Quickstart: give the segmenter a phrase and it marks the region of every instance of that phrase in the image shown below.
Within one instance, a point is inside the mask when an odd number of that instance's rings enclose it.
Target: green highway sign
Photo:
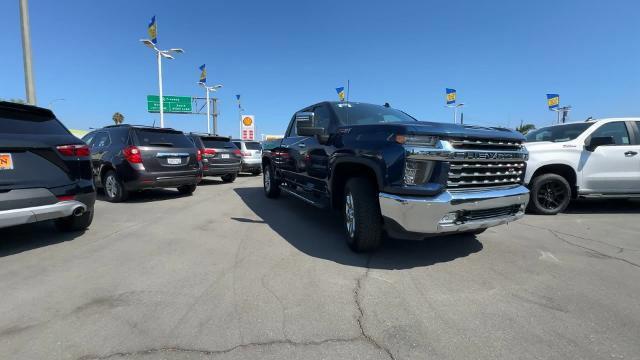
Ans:
[[[164,113],[192,113],[192,98],[183,96],[163,96],[163,109]],[[160,100],[159,96],[151,95],[147,95],[147,104],[148,112],[159,112],[160,108]]]

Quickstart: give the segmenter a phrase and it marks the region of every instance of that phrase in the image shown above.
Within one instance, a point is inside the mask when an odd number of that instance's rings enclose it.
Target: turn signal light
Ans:
[[[198,161],[202,161],[202,152],[199,148],[197,151],[196,160]]]
[[[208,155],[214,155],[216,154],[216,150],[214,149],[209,148],[205,148],[203,151],[203,154]]]
[[[57,150],[64,156],[75,157],[83,157],[90,156],[90,148],[86,145],[60,145],[62,146],[57,146]]]
[[[129,146],[124,149],[123,150],[123,154],[126,160],[131,163],[142,163],[142,159],[140,151],[136,146]]]
[[[235,149],[233,152],[234,154],[238,156],[242,156],[243,155],[241,151],[239,149]]]

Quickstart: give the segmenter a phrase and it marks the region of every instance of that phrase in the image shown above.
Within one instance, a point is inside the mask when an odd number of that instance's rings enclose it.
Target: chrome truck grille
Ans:
[[[522,184],[525,170],[525,158],[520,156],[522,149],[522,144],[517,141],[512,141],[492,139],[454,139],[448,140],[456,155],[450,162],[450,169],[448,175],[447,187],[451,189],[461,189],[495,187]]]

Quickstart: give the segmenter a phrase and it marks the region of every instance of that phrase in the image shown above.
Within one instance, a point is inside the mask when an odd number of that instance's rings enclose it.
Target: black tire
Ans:
[[[94,209],[92,208],[80,216],[72,216],[64,218],[56,219],[54,223],[56,227],[59,231],[67,232],[80,231],[87,229],[91,225],[93,218]]]
[[[122,182],[117,175],[113,170],[109,170],[104,176],[102,182],[106,199],[106,200],[110,202],[115,203],[126,201],[129,195],[129,193],[125,188]]]
[[[531,184],[530,194],[530,198],[528,207],[531,212],[544,215],[555,215],[565,210],[570,203],[572,194],[571,190],[571,186],[565,178],[557,174],[549,173],[538,176],[534,178]]]
[[[222,176],[221,175],[221,179],[224,181],[222,182],[229,183],[234,182],[237,177],[237,173],[232,173],[234,174],[226,174]]]
[[[198,185],[193,184],[191,185],[186,185],[180,186],[176,189],[181,193],[179,194],[188,195],[192,195],[195,190],[196,190],[197,186]]]
[[[254,176],[257,176],[261,174],[261,170],[255,170],[251,172]]]
[[[264,165],[263,176],[263,187],[265,194],[268,198],[276,198],[280,196],[280,188],[279,183],[276,179],[274,175],[273,170],[270,165]]]
[[[382,221],[377,192],[373,184],[368,178],[356,177],[348,180],[345,186],[343,201],[343,220],[348,246],[355,252],[367,252],[376,250],[381,244],[383,234]]]

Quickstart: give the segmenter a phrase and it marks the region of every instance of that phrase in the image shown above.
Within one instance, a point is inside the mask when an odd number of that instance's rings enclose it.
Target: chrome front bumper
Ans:
[[[87,205],[78,201],[72,200],[70,201],[64,201],[49,205],[0,211],[0,228],[31,223],[36,222],[66,217],[74,215],[74,212],[81,211],[83,214],[87,209]]]
[[[446,191],[439,195],[432,197],[421,197],[401,196],[385,193],[379,193],[379,199],[382,215],[387,219],[392,220],[406,232],[429,234],[451,233],[478,230],[507,223],[522,218],[529,199],[529,191],[524,185],[511,188],[484,190],[470,190],[466,192],[452,192]],[[464,214],[481,210],[484,218],[480,219],[465,220]],[[496,210],[497,215],[493,217],[490,210],[506,208],[512,206],[516,209],[512,214],[505,215]]]

